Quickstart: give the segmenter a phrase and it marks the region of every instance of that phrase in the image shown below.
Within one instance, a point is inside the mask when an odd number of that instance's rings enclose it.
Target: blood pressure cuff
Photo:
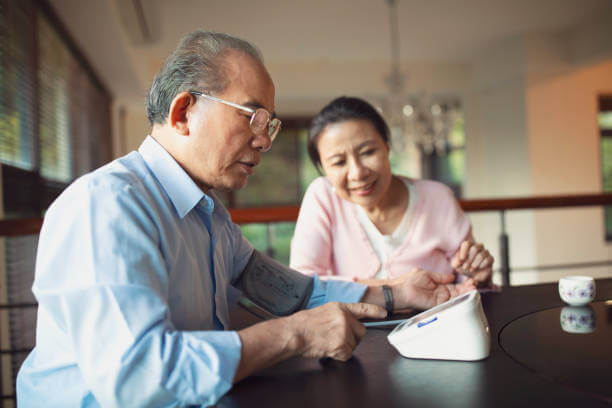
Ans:
[[[239,289],[255,304],[278,316],[285,316],[306,307],[311,296],[314,284],[314,279],[291,269],[255,249],[245,269],[234,285]]]

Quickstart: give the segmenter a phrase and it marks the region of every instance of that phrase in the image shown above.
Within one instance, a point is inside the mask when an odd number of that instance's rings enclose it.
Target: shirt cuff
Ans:
[[[198,401],[198,404],[213,405],[232,388],[234,378],[240,362],[242,345],[239,335],[236,331],[196,331],[185,333],[185,340],[188,348],[196,352],[206,364],[202,366],[196,367],[197,359],[189,359],[190,366],[187,371],[183,370],[180,379],[175,378],[175,386],[170,387],[178,396],[187,401]],[[177,384],[182,384],[184,379],[189,379],[195,382],[194,387],[183,388]],[[190,396],[193,388],[195,394]],[[193,375],[197,373],[197,378]]]
[[[313,276],[314,281],[313,290],[309,301],[306,308],[309,309],[334,301],[344,303],[348,303],[359,302],[364,295],[368,286],[352,282],[336,281],[323,281],[316,275]]]

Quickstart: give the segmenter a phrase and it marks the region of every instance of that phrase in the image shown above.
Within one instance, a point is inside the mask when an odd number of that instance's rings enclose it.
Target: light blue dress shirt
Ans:
[[[36,346],[22,365],[17,380],[18,407],[119,407],[212,405],[230,389],[241,355],[241,341],[236,331],[223,331],[229,327],[229,311],[237,290],[231,286],[246,266],[253,250],[216,196],[204,194],[172,157],[152,137],[147,137],[139,149],[79,179],[67,188],[48,210],[40,235],[33,291],[39,303]],[[329,301],[356,302],[364,295],[365,286],[343,282],[324,282],[316,279],[308,307],[314,307]]]

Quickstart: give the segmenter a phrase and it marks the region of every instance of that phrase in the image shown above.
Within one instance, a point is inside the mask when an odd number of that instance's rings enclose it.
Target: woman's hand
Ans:
[[[492,272],[492,267],[494,260],[493,256],[489,252],[481,243],[477,243],[470,239],[468,239],[462,242],[455,256],[451,262],[451,266],[459,273],[473,279],[478,287],[487,286],[491,284]]]
[[[453,283],[456,275],[436,272],[415,268],[402,276],[394,279],[390,282],[393,293],[395,308],[396,310],[409,308],[424,309],[428,309],[444,302],[454,297],[469,291],[475,289],[474,282],[470,279],[458,284]]]

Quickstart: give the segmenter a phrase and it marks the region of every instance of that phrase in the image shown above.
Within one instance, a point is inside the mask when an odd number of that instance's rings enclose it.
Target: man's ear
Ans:
[[[187,112],[192,107],[195,102],[195,97],[188,92],[180,92],[173,100],[169,109],[168,120],[170,125],[177,133],[185,136],[189,136],[189,128],[187,122]]]

